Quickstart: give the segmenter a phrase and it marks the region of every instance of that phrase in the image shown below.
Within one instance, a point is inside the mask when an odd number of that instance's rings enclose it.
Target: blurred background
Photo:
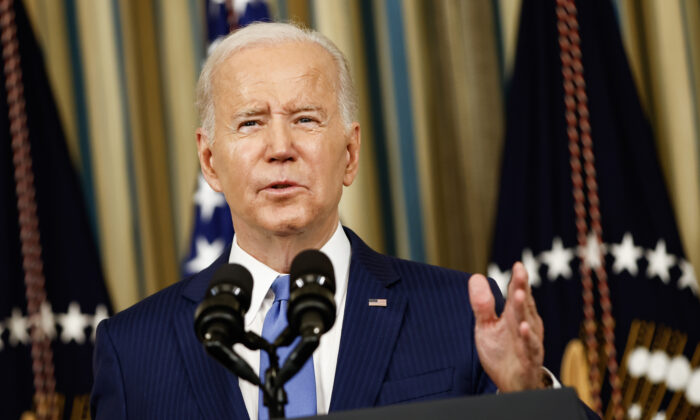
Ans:
[[[13,164],[2,167],[0,266],[9,267],[0,289],[0,370],[8,373],[0,384],[0,398],[22,389],[22,398],[4,400],[0,417],[9,418],[37,404],[39,376],[31,374],[28,346],[43,329],[52,345],[58,392],[65,397],[65,418],[87,418],[87,397],[91,384],[90,358],[95,327],[102,319],[207,266],[232,239],[230,215],[221,196],[210,191],[199,175],[194,131],[199,125],[194,106],[195,83],[211,43],[232,30],[257,19],[295,22],[326,34],[348,56],[359,97],[362,146],[359,177],[343,194],[340,219],[379,252],[469,272],[487,272],[505,290],[511,264],[524,260],[546,327],[547,365],[595,409],[606,411],[597,399],[603,394],[609,419],[623,406],[627,417],[660,415],[666,409],[671,419],[700,417],[700,307],[696,269],[700,262],[700,3],[695,0],[579,0],[579,22],[571,0],[14,0],[33,155],[46,292],[28,279],[27,257],[20,247]],[[574,221],[573,158],[567,147],[567,126],[584,133],[589,106],[598,180],[586,169],[584,227]],[[583,72],[582,90],[567,98],[578,105],[575,120],[564,119],[566,72]],[[648,369],[652,350],[664,360],[661,379]],[[579,40],[583,50],[583,67],[566,67],[567,50],[575,60]],[[588,288],[584,260],[595,270],[595,292]],[[595,230],[598,205],[603,216],[603,231]],[[38,42],[33,55],[23,49],[32,45],[31,32]],[[0,157],[11,163],[9,146]]]
[[[505,99],[514,60],[521,0],[452,1],[402,0],[351,1],[335,0],[281,0],[266,2],[272,20],[294,21],[323,32],[349,56],[359,96],[363,141],[360,177],[344,194],[341,206],[342,221],[381,252],[472,272],[484,272],[490,257],[505,129]],[[190,250],[198,169],[194,135],[199,120],[194,110],[194,88],[208,45],[207,8],[221,8],[224,1],[182,0],[132,0],[110,1],[74,0],[24,0],[44,57],[73,163],[77,169],[111,297],[117,311],[180,279],[181,265]],[[626,51],[641,100],[654,131],[658,153],[687,256],[697,267],[700,262],[700,135],[698,126],[700,87],[700,6],[693,0],[613,0]]]

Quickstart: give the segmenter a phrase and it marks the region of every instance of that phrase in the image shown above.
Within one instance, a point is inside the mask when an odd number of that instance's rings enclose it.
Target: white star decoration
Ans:
[[[695,275],[693,267],[690,262],[685,260],[681,260],[680,265],[682,272],[682,274],[678,281],[678,288],[682,289],[688,286],[697,297],[699,291],[698,283]]]
[[[541,281],[539,274],[539,268],[540,264],[537,260],[533,255],[530,249],[527,248],[523,250],[522,257],[522,262],[525,267],[528,274],[528,278],[530,285],[535,287],[540,285]]]
[[[70,302],[67,314],[54,314],[48,301],[41,305],[40,311],[34,320],[30,321],[28,317],[23,315],[19,308],[12,308],[12,315],[0,324],[0,351],[4,348],[5,343],[1,340],[4,328],[9,330],[9,345],[14,346],[31,343],[30,328],[33,323],[39,326],[49,339],[55,339],[57,335],[56,330],[57,323],[62,327],[61,340],[65,343],[73,341],[79,344],[84,344],[86,340],[86,328],[92,328],[92,339],[94,343],[94,334],[98,323],[108,317],[107,307],[103,304],[98,304],[94,315],[81,312],[79,304],[75,302]]]
[[[223,251],[225,245],[222,240],[216,240],[211,243],[204,237],[197,237],[195,243],[195,257],[186,263],[185,269],[190,273],[196,273],[208,267]]]
[[[618,274],[625,270],[630,274],[634,276],[638,275],[638,269],[637,260],[641,258],[643,254],[642,248],[635,246],[631,233],[627,232],[623,237],[621,244],[611,244],[611,252],[613,255],[615,260],[612,268],[614,273]]]
[[[493,263],[488,266],[488,277],[489,277],[495,280],[503,296],[507,296],[507,289],[510,279],[510,271],[508,270],[501,272],[497,264]]]
[[[225,203],[225,199],[222,193],[218,193],[212,189],[201,174],[198,176],[198,188],[194,196],[194,202],[199,206],[202,219],[207,222],[211,219],[216,208],[223,206]]]
[[[572,274],[570,263],[574,256],[573,251],[564,247],[561,238],[555,237],[552,243],[552,249],[541,254],[541,258],[548,268],[547,276],[550,281],[554,281],[560,276],[565,279],[570,278]]]
[[[68,312],[65,314],[57,314],[58,323],[62,326],[61,339],[66,344],[72,340],[79,344],[83,344],[85,341],[85,328],[90,324],[87,316],[81,313],[79,304],[76,302],[71,302],[68,308]]]
[[[601,265],[602,256],[606,253],[606,249],[605,245],[600,243],[595,233],[591,232],[587,237],[586,246],[584,247],[579,247],[579,252],[582,252],[585,260],[592,269],[602,266]]]
[[[583,254],[593,269],[602,262],[601,258],[609,251],[614,258],[612,269],[612,274],[619,274],[626,270],[633,276],[637,276],[639,272],[639,263],[645,258],[648,262],[646,276],[651,279],[657,277],[667,286],[671,283],[670,269],[677,264],[681,270],[681,275],[677,282],[678,289],[690,288],[691,292],[700,296],[700,288],[692,265],[686,260],[667,253],[665,240],[659,240],[654,250],[635,245],[632,233],[626,232],[620,243],[607,244],[603,243],[599,245],[594,234],[590,234],[587,239],[587,246],[583,247],[578,246],[569,248],[564,247],[561,238],[557,237],[553,238],[551,249],[542,251],[539,255],[533,255],[532,251],[528,248],[523,249],[521,257],[529,276],[529,281],[532,287],[538,287],[542,284],[539,272],[540,265],[544,263],[547,267],[547,278],[551,281],[555,281],[560,277],[565,280],[573,277],[571,262],[576,258],[574,250]],[[488,276],[496,280],[504,295],[510,278],[510,271],[501,271],[497,263],[491,263],[488,267]]]
[[[27,344],[30,340],[28,329],[29,325],[27,319],[22,316],[22,312],[17,308],[13,308],[11,317],[8,320],[8,329],[10,333],[9,340],[10,344],[14,346],[20,343],[23,344]]]
[[[49,339],[53,339],[56,337],[55,318],[52,310],[51,305],[48,301],[44,301],[40,308],[40,317],[39,324],[44,333]]]
[[[675,264],[676,258],[666,252],[666,245],[664,240],[659,240],[654,250],[648,250],[646,253],[646,257],[649,263],[647,270],[647,275],[650,279],[657,275],[665,284],[668,284],[670,280],[670,268]]]

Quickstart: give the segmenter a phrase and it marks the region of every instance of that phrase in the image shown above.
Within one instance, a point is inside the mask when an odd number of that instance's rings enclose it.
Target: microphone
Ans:
[[[238,264],[225,264],[218,268],[214,274],[207,290],[205,298],[197,308],[195,314],[195,331],[199,340],[203,342],[215,338],[233,344],[241,341],[244,336],[244,316],[250,306],[253,284],[253,280],[249,270]]]
[[[334,296],[336,287],[333,267],[329,258],[319,250],[306,250],[297,255],[292,262],[290,270],[290,295],[287,314],[289,326],[294,334],[304,336],[315,335],[319,336],[328,331],[334,325],[336,314],[336,307]]]
[[[252,276],[246,268],[237,264],[225,264],[218,268],[214,274],[207,290],[205,298],[195,311],[195,333],[209,355],[240,377],[259,386],[261,381],[258,376],[252,369],[233,349],[233,345],[246,339],[244,327],[244,317],[250,306],[253,284]]]

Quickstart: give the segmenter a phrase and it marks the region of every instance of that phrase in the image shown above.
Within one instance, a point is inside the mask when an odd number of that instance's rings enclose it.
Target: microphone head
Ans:
[[[250,302],[253,288],[253,279],[251,274],[246,268],[239,264],[224,264],[217,269],[212,277],[207,290],[207,297],[214,296],[221,293],[231,293],[238,297],[243,312],[247,312],[250,306]]]
[[[195,333],[200,341],[216,339],[232,344],[241,341],[245,333],[244,328],[244,316],[250,306],[253,284],[253,280],[248,270],[237,264],[225,264],[218,268],[212,277],[204,299],[195,311]]]
[[[290,266],[290,295],[287,314],[289,326],[296,334],[322,334],[329,330],[334,324],[336,315],[336,306],[334,298],[336,287],[333,267],[329,258],[323,253],[317,250],[306,250],[297,255]]]
[[[328,256],[319,250],[310,249],[301,252],[293,259],[290,269],[290,292],[296,279],[303,278],[308,275],[312,275],[317,278],[318,283],[329,290],[334,294],[336,290],[334,271],[333,266]]]

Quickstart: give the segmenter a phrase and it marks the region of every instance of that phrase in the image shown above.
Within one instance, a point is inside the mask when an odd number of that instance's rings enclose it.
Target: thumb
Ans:
[[[475,274],[470,277],[468,286],[469,292],[469,299],[475,315],[477,325],[483,323],[492,321],[497,319],[495,312],[495,300],[487,279],[482,274]]]

